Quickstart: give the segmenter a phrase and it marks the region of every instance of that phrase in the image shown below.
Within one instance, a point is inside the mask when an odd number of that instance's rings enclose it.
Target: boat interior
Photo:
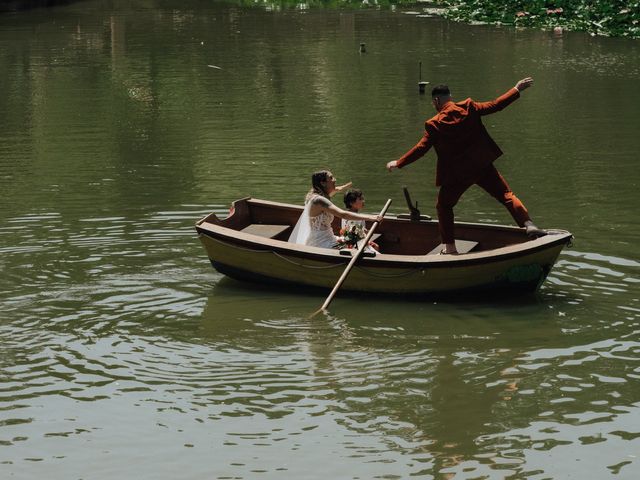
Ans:
[[[247,198],[234,202],[231,214],[226,219],[220,219],[213,213],[199,221],[198,225],[206,227],[206,223],[223,226],[240,232],[274,240],[287,241],[302,211],[302,207],[257,199]],[[437,221],[424,217],[411,219],[409,214],[387,214],[374,233],[374,240],[380,247],[380,253],[403,255],[420,255],[439,254],[441,247]],[[523,243],[531,240],[521,228],[504,226],[467,223],[456,223],[456,245],[460,253],[480,252]],[[333,224],[334,232],[339,232],[341,219],[335,217]]]

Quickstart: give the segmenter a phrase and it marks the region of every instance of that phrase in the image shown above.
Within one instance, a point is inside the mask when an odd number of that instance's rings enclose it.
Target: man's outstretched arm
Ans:
[[[426,154],[432,145],[431,139],[433,135],[427,130],[424,135],[418,143],[398,160],[391,161],[386,164],[386,167],[390,172],[397,168],[401,168],[417,160]]]
[[[474,102],[475,107],[480,115],[487,115],[501,110],[508,106],[520,96],[520,92],[533,85],[533,79],[530,77],[526,77],[516,83],[514,87],[510,89],[504,94],[492,101],[486,102]]]

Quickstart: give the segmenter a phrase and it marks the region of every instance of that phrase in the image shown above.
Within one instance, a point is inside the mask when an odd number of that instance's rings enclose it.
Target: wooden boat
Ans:
[[[387,215],[376,231],[380,252],[360,259],[342,286],[344,291],[396,294],[438,295],[465,292],[493,292],[501,294],[507,291],[531,292],[536,290],[548,275],[563,247],[571,242],[572,234],[563,230],[549,231],[548,235],[532,239],[519,227],[457,222],[455,228],[458,250],[466,253],[458,255],[439,255],[440,245],[437,221],[423,218],[412,219],[407,215]],[[213,267],[222,274],[236,279],[273,284],[331,289],[349,261],[351,251],[313,247],[287,242],[288,238],[302,211],[302,206],[248,198],[234,201],[229,217],[221,219],[212,213],[197,222],[196,229]],[[335,232],[339,229],[340,219],[336,218],[333,225]]]

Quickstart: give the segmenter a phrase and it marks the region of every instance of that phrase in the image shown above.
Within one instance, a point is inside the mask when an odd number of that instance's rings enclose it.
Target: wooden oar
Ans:
[[[379,223],[380,222],[375,221],[369,230],[362,243],[362,247],[356,250],[352,258],[335,285],[333,289],[319,310],[313,313],[309,318],[313,317],[319,313],[325,311],[333,299],[338,290],[347,277],[353,267],[364,251],[375,231]],[[392,201],[389,198],[380,213],[380,217],[384,217]]]

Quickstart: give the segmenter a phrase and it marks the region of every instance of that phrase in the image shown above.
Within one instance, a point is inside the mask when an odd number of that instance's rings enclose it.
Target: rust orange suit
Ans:
[[[396,162],[399,169],[421,158],[433,146],[437,152],[436,185],[440,186],[436,208],[438,214],[440,234],[443,243],[454,243],[454,221],[453,208],[461,196],[470,186],[477,184],[495,198],[507,208],[518,225],[522,227],[530,218],[524,205],[513,193],[504,179],[492,164],[503,152],[489,135],[481,121],[481,117],[501,110],[521,96],[516,88],[512,88],[504,94],[493,101],[485,102],[476,102],[469,98],[460,102],[448,102],[436,115],[425,122],[425,134],[417,144]]]

